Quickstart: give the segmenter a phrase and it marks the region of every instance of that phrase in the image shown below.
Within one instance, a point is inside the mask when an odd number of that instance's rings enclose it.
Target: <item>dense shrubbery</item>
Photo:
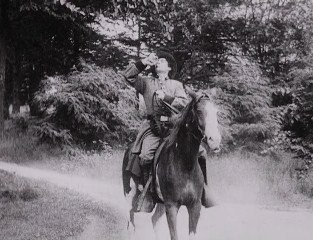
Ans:
[[[69,76],[61,76],[49,77],[44,81],[40,90],[36,95],[35,101],[39,106],[43,114],[42,120],[38,124],[36,129],[39,136],[42,140],[54,143],[67,144],[77,144],[87,149],[103,149],[109,141],[116,140],[127,141],[132,135],[139,125],[138,118],[135,107],[136,103],[134,91],[128,87],[121,76],[117,74],[112,70],[106,69],[101,69],[94,66],[84,65],[83,72],[73,71]]]
[[[294,152],[298,158],[295,161],[295,167],[298,171],[298,177],[302,178],[309,173],[312,166],[313,156],[313,70],[312,66],[313,58],[309,56],[304,59],[285,77],[287,81],[282,85],[277,85],[276,88],[271,89],[271,81],[263,76],[259,67],[250,60],[243,57],[237,58],[230,58],[226,65],[225,72],[221,75],[214,78],[212,85],[219,88],[217,102],[222,110],[220,118],[224,131],[223,137],[227,150],[242,148],[249,151],[255,151],[262,154],[275,154],[278,150],[282,150]]]
[[[313,156],[313,83],[313,69],[312,65],[313,61],[313,55],[309,55],[302,60],[301,64],[290,72],[289,77],[291,80],[291,87],[293,91],[293,103],[289,105],[286,114],[286,118],[284,126],[284,130],[289,131],[291,140],[290,148],[297,153],[299,157],[303,160],[299,167],[300,177],[304,176],[312,166]]]
[[[298,171],[298,177],[302,179],[307,175],[312,167],[313,157],[313,108],[312,104],[313,100],[313,71],[312,64],[313,60],[312,56],[307,56],[294,67],[285,78],[289,81],[282,86],[278,86],[272,96],[272,104],[276,107],[274,117],[275,121],[279,124],[279,130],[274,132],[274,137],[265,142],[268,146],[268,148],[262,152],[267,153],[277,149],[281,149],[293,152],[296,154],[295,167]]]
[[[264,144],[264,140],[269,139],[273,136],[273,132],[279,127],[277,122],[273,120],[273,110],[270,106],[271,98],[271,90],[269,84],[269,79],[263,76],[259,66],[252,61],[244,57],[230,57],[227,63],[225,71],[222,75],[218,76],[213,79],[213,85],[219,89],[217,103],[222,109],[220,118],[224,128],[224,140],[230,149],[241,147],[251,151],[260,151]]]

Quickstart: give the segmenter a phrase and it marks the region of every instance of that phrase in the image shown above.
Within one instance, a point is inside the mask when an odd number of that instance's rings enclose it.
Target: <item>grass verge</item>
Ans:
[[[15,176],[15,175],[0,170],[0,239],[11,240],[22,240],[47,239],[51,240],[62,239],[75,239],[83,230],[92,218],[96,217],[104,221],[103,232],[110,233],[112,239],[123,239],[123,229],[120,229],[118,224],[116,224],[121,216],[112,209],[82,198],[83,197],[66,189],[58,188],[47,183],[40,183]]]
[[[312,196],[306,194],[303,190],[304,183],[306,188],[310,189],[308,182],[312,182],[313,178],[308,177],[306,182],[299,182],[294,175],[294,162],[293,155],[281,152],[277,154],[278,157],[274,159],[270,157],[259,156],[254,154],[239,152],[239,151],[228,155],[213,157],[208,163],[208,170],[209,178],[213,191],[221,202],[269,205],[284,207],[291,207],[312,208],[313,204]]]
[[[219,201],[223,202],[273,205],[312,208],[313,204],[313,170],[305,180],[298,181],[294,175],[296,161],[291,154],[280,152],[277,153],[275,158],[263,156],[238,151],[228,155],[216,156],[212,157],[207,164],[209,180],[211,186]],[[121,170],[124,147],[119,146],[113,150],[99,153],[95,153],[85,152],[80,150],[52,148],[44,145],[38,145],[34,139],[24,134],[18,137],[10,137],[0,143],[0,159],[2,160],[30,165],[33,167],[46,168],[60,172],[73,174],[105,181],[109,183],[121,183]]]

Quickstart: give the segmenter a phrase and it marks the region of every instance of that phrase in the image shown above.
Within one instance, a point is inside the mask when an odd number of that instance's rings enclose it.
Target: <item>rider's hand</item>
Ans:
[[[165,96],[165,95],[164,91],[160,90],[158,90],[154,93],[156,93],[156,97],[161,100],[164,100]]]
[[[151,53],[149,56],[141,60],[144,65],[153,66],[157,64],[158,58],[155,53]]]

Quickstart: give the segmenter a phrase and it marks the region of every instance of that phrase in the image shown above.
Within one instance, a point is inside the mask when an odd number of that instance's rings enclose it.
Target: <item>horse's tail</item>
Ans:
[[[131,190],[130,186],[130,182],[131,176],[130,172],[126,171],[126,169],[129,159],[131,149],[132,149],[133,144],[134,143],[130,144],[129,145],[126,149],[125,153],[124,154],[122,168],[122,174],[123,186],[124,196]]]

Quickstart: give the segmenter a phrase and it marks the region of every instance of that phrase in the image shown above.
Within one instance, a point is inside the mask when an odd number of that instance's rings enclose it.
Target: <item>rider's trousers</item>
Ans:
[[[161,138],[155,135],[154,133],[150,132],[146,135],[144,139],[143,139],[141,152],[139,156],[140,158],[140,165],[148,165],[152,163],[154,158],[154,155],[159,145]]]

